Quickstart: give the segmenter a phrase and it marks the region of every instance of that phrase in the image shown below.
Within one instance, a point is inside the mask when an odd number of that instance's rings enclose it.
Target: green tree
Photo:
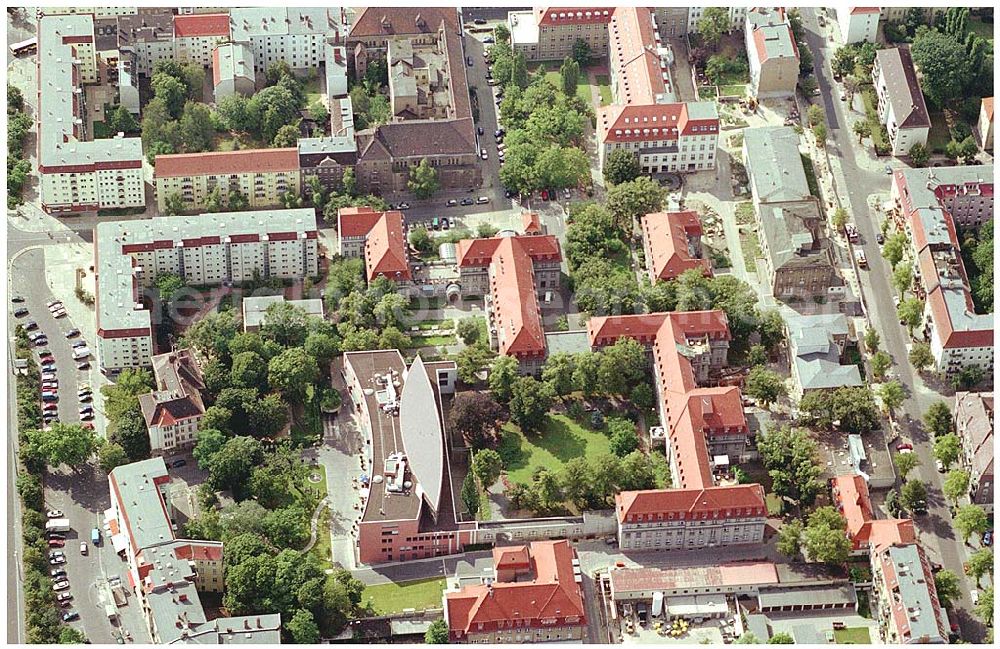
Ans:
[[[858,136],[860,144],[865,138],[871,137],[872,131],[870,124],[867,120],[857,120],[852,127],[854,134]],[[911,150],[911,157],[912,155],[912,148]]]
[[[425,254],[434,251],[434,243],[426,227],[421,226],[413,229],[409,236],[410,244],[418,251]]]
[[[234,189],[229,192],[227,200],[227,211],[246,211],[249,207],[249,200],[239,189]]]
[[[954,518],[956,531],[957,530],[965,543],[972,534],[982,534],[989,529],[989,520],[982,507],[974,504],[969,504],[959,508]]]
[[[876,329],[870,327],[866,329],[864,336],[864,341],[865,347],[869,354],[873,354],[878,350],[880,343],[880,335]]]
[[[775,634],[768,640],[768,644],[795,644],[793,637],[789,634],[785,632],[780,632]]]
[[[549,385],[556,396],[563,397],[568,395],[575,389],[573,377],[575,369],[575,360],[572,354],[565,352],[556,352],[547,358],[541,374],[542,381]]]
[[[783,396],[787,394],[787,389],[781,376],[776,373],[761,366],[756,366],[751,369],[746,381],[744,392],[749,396],[759,401],[766,408]]]
[[[221,124],[228,130],[238,132],[247,132],[254,126],[248,108],[248,101],[246,97],[240,94],[236,94],[225,97],[216,103],[216,114]]]
[[[437,192],[440,187],[437,170],[431,166],[428,160],[425,157],[417,166],[411,167],[407,184],[407,188],[419,199],[427,199]]]
[[[918,142],[913,144],[908,151],[910,162],[913,167],[925,167],[929,161],[930,153],[924,145]]]
[[[980,592],[979,601],[974,608],[976,615],[983,621],[991,625],[994,617],[993,609],[994,587],[992,585]]]
[[[915,453],[909,452],[907,453],[900,453],[894,454],[893,458],[901,477],[906,480],[909,473],[918,466],[921,464],[919,458]]]
[[[213,454],[209,463],[209,481],[216,490],[230,489],[239,497],[245,492],[252,470],[263,461],[263,449],[260,442],[252,437],[242,436],[228,439],[218,451]]]
[[[449,417],[449,428],[462,436],[465,443],[475,450],[497,447],[500,428],[507,419],[507,414],[504,408],[494,400],[490,394],[484,392],[464,391],[455,395]]]
[[[313,615],[309,610],[299,609],[294,615],[285,625],[286,629],[292,637],[293,641],[297,644],[315,644],[319,643],[321,637],[318,625],[316,623]]]
[[[325,130],[326,125],[330,118],[329,110],[323,102],[317,99],[309,107],[309,111],[312,118]]]
[[[195,153],[212,149],[212,142],[215,132],[212,126],[209,107],[204,104],[188,101],[184,104],[179,123],[181,141],[186,151],[190,153]]]
[[[449,632],[447,624],[443,619],[433,621],[425,633],[425,644],[449,644]]]
[[[580,64],[573,59],[567,56],[564,60],[560,70],[560,74],[561,86],[564,94],[568,96],[575,96],[580,73]]]
[[[462,484],[460,495],[463,503],[471,518],[474,520],[479,511],[481,499],[480,490],[475,478],[474,474],[470,472],[466,476]]]
[[[728,9],[724,7],[707,7],[703,13],[702,17],[697,24],[698,32],[702,37],[705,43],[711,47],[715,48],[720,42],[723,36],[731,30],[732,24]]]
[[[817,462],[818,452],[816,442],[807,432],[789,427],[779,427],[773,426],[758,438],[758,446],[764,465],[772,479],[774,492],[780,496],[784,496],[809,506],[824,487],[820,479],[822,471]]]
[[[894,288],[898,291],[901,296],[905,294],[912,286],[914,277],[913,272],[913,264],[910,262],[900,262],[894,267],[892,275],[892,283]]]
[[[526,59],[523,53],[519,52],[512,57],[511,74],[511,82],[516,86],[524,90],[528,85],[528,76]]]
[[[902,488],[900,494],[900,501],[904,508],[911,512],[921,511],[926,507],[927,497],[927,489],[926,484],[918,480],[913,480],[905,483]]]
[[[779,531],[776,546],[778,552],[785,556],[795,560],[800,556],[802,537],[804,526],[801,520],[797,519],[793,519],[787,523],[783,524]]]
[[[933,366],[936,363],[928,343],[914,343],[908,355],[911,365],[919,372]]]
[[[118,105],[106,114],[106,122],[109,130],[114,133],[134,133],[140,130],[139,124],[134,115],[127,110],[124,106]]]
[[[607,429],[610,439],[610,450],[617,456],[623,458],[627,456],[638,448],[639,441],[635,425],[630,421],[621,417],[610,417],[607,422]]]
[[[456,360],[459,379],[468,385],[473,385],[478,382],[478,374],[487,366],[495,354],[481,341],[478,343],[467,346],[458,353]]]
[[[740,636],[735,642],[735,644],[762,644],[762,641],[754,635],[752,631],[747,631]]]
[[[938,599],[942,607],[950,609],[952,602],[961,596],[959,584],[959,578],[954,572],[944,569],[935,574],[934,579]]]
[[[519,374],[519,364],[516,358],[508,356],[500,356],[494,362],[489,374],[489,386],[494,398],[501,403],[507,403],[511,400],[513,392],[513,385],[517,381]]]
[[[170,118],[176,119],[181,116],[186,101],[187,89],[183,82],[172,76],[161,72],[153,75],[151,82],[154,98],[162,101],[169,114]]]
[[[120,445],[109,442],[105,442],[98,448],[98,464],[101,470],[108,473],[118,466],[128,463],[128,458],[124,450]]]
[[[165,202],[164,215],[173,216],[180,215],[186,208],[183,198],[179,192],[172,192],[174,193],[167,194],[164,200]]]
[[[908,244],[908,240],[905,233],[899,232],[888,237],[882,249],[883,257],[888,260],[893,268],[902,260],[906,248]]]
[[[572,57],[582,69],[590,65],[591,57],[591,49],[589,43],[585,40],[581,38],[577,38],[574,42],[572,50]],[[499,41],[499,36],[497,40]]]
[[[547,384],[539,382],[532,377],[528,376],[518,378],[511,387],[511,396],[509,405],[511,421],[517,425],[526,433],[536,432],[543,426],[547,419],[547,414],[552,405],[555,395]]]
[[[605,161],[604,170],[604,177],[607,182],[613,185],[632,181],[639,177],[641,170],[641,166],[638,158],[633,152],[626,149],[615,149],[609,153]]]
[[[319,377],[319,371],[315,359],[311,357],[301,348],[293,347],[282,352],[268,363],[268,383],[283,394],[293,400],[301,400],[308,385],[314,384]]]
[[[943,33],[933,30],[921,30],[914,39],[911,49],[913,60],[921,74],[923,91],[928,100],[937,107],[943,107],[947,102],[959,98],[970,76],[970,72],[965,50],[961,42]]]
[[[633,386],[646,378],[648,363],[645,350],[640,343],[630,337],[621,337],[614,344],[604,349],[600,354],[600,365],[598,373],[598,378],[602,393],[610,394],[627,395]]]
[[[961,369],[959,373],[952,381],[952,386],[956,389],[969,390],[982,382],[985,376],[984,370],[978,365],[967,365]]]
[[[459,319],[456,325],[456,333],[466,345],[474,344],[479,340],[480,332],[479,324],[482,320],[476,316]]]
[[[992,575],[994,571],[993,552],[991,548],[987,547],[981,547],[969,556],[969,560],[966,564],[966,574],[972,577],[977,584],[981,579],[983,575],[988,574]]]
[[[666,197],[666,191],[654,180],[647,176],[641,176],[633,180],[617,184],[608,189],[606,197],[607,208],[614,216],[620,228],[625,231],[631,231],[637,218],[645,214],[656,212],[660,210]]]
[[[828,133],[826,125],[822,123],[812,126],[812,130],[817,146],[821,147],[825,146],[825,142],[827,138]]]
[[[849,218],[847,210],[842,207],[838,207],[835,211],[833,216],[832,223],[834,227],[837,231],[842,231],[847,223]]]
[[[880,350],[873,355],[871,359],[871,368],[873,376],[877,380],[881,380],[886,377],[886,373],[892,364],[892,360],[888,353]]]
[[[108,440],[122,447],[129,459],[134,462],[149,458],[150,444],[145,420],[137,403],[111,422]]]
[[[476,477],[484,489],[486,489],[497,482],[503,469],[501,456],[495,451],[491,449],[484,449],[477,452],[474,457],[472,468],[472,472]]]
[[[342,189],[345,194],[352,197],[356,195],[357,189],[357,183],[355,173],[352,167],[346,167],[343,172],[341,183]]]
[[[87,461],[97,448],[97,443],[95,433],[79,424],[68,424],[56,422],[50,426],[50,430],[29,430],[24,433],[24,446],[29,456],[42,459],[52,468],[58,467],[64,464],[78,471]]]
[[[912,337],[913,329],[921,324],[923,319],[924,305],[923,301],[914,297],[903,300],[899,305],[897,311],[901,320],[906,327],[909,335]]]
[[[298,123],[284,124],[278,128],[271,142],[272,148],[289,148],[297,146],[300,133]]]
[[[905,394],[901,385],[898,381],[892,380],[877,386],[876,391],[877,395],[882,402],[884,407],[891,413],[902,404],[905,398]]]
[[[843,533],[846,528],[846,520],[837,510],[830,506],[825,506],[817,509],[810,515],[803,536],[803,547],[810,558],[815,561],[819,561],[833,565],[841,564],[846,561],[852,548],[850,539]]]
[[[970,480],[970,476],[969,472],[961,469],[952,469],[945,477],[942,484],[942,491],[944,495],[956,505],[961,497],[968,495]]]
[[[957,461],[961,450],[959,439],[954,433],[949,433],[935,438],[933,445],[933,450],[935,458],[943,464],[946,470]]]

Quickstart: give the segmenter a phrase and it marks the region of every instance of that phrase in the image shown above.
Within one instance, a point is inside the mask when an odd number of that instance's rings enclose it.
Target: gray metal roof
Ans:
[[[322,299],[314,299],[287,300],[281,295],[272,295],[270,296],[258,296],[244,298],[242,302],[243,323],[244,327],[259,327],[265,323],[268,308],[274,304],[285,302],[301,309],[308,315],[322,317],[324,313]]]
[[[289,35],[329,34],[333,35],[345,29],[340,22],[340,10],[320,7],[234,7],[229,10],[232,41],[245,42],[256,37],[271,37]]]
[[[545,341],[549,356],[558,352],[575,353],[585,352],[591,350],[589,339],[586,330],[580,330],[576,331],[552,332],[545,332]]]
[[[744,129],[745,164],[747,168],[750,182],[760,202],[777,202],[801,200],[811,197],[799,150],[799,138],[793,128],[781,126]]]
[[[91,14],[43,16],[38,24],[38,78],[39,100],[37,119],[39,165],[52,167],[142,160],[141,137],[103,139],[91,141],[80,141],[73,134],[73,123],[82,124],[82,116],[78,118],[73,111],[74,98],[82,100],[83,89],[72,82],[74,58],[72,45],[64,43],[64,38],[78,36],[94,38],[94,22]]]
[[[254,81],[255,77],[253,52],[247,44],[239,43],[226,43],[218,46],[217,50],[219,66],[219,81],[230,81],[239,78],[244,78]]]
[[[858,601],[854,586],[850,583],[836,584],[831,583],[811,585],[799,587],[779,587],[762,586],[758,595],[761,608],[804,604],[815,605],[853,606]]]
[[[416,487],[436,513],[439,509],[444,472],[445,453],[444,448],[444,430],[437,404],[437,397],[430,377],[425,369],[421,358],[418,354],[406,374],[400,397],[399,421],[403,444],[412,473],[416,479]]]
[[[897,580],[899,597],[908,614],[910,637],[916,640],[923,638],[933,639],[940,636],[935,615],[935,603],[931,595],[931,590],[934,586],[933,581],[925,571],[917,544],[913,543],[905,545],[889,547],[887,551]]]
[[[807,256],[821,251],[814,249],[815,236],[809,225],[817,222],[820,218],[819,208],[815,201],[811,200],[797,203],[776,205],[761,204],[758,208],[760,215],[760,234],[766,241],[766,247],[775,269],[781,268],[794,258]]]
[[[111,472],[111,482],[113,486],[113,494],[117,493],[124,516],[132,536],[135,551],[172,541],[174,537],[170,521],[166,515],[161,495],[154,481],[168,476],[165,464],[161,456],[146,460],[117,467]]]
[[[904,46],[902,47],[881,49],[876,52],[875,66],[884,78],[887,92],[887,98],[899,127],[906,128],[929,128],[931,123],[915,67],[909,49]]]
[[[848,328],[846,316],[839,314],[798,315],[789,317],[786,322],[789,332],[789,346],[797,371],[802,390],[863,385],[858,367],[854,365],[840,365],[839,347],[833,341],[833,335],[848,335]]]

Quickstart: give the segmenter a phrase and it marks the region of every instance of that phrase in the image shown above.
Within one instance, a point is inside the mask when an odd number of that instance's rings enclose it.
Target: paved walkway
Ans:
[[[310,539],[306,546],[300,551],[301,555],[310,551],[315,545],[318,539],[318,523],[323,510],[330,505],[327,498],[323,498],[316,507],[310,521]]]

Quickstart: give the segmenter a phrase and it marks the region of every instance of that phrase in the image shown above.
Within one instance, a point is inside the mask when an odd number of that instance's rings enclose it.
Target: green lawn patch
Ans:
[[[592,105],[592,98],[591,87],[585,72],[581,71],[581,73],[577,83],[576,94],[586,105]],[[561,76],[557,68],[556,70],[546,72],[545,78],[553,84],[557,88],[561,90],[562,86]]]
[[[746,84],[729,84],[720,86],[720,96],[743,96],[746,92]]]
[[[515,425],[509,423],[504,426],[502,439],[498,451],[503,459],[508,478],[513,482],[529,483],[536,468],[542,466],[556,473],[570,460],[580,457],[593,457],[609,452],[609,439],[604,432],[586,427],[561,414],[550,414],[543,430],[536,434],[526,435]]]
[[[931,122],[931,127],[928,134],[927,146],[928,150],[934,153],[944,153],[947,146],[951,139],[951,135],[944,112],[936,112],[929,115]]]
[[[767,493],[765,497],[768,514],[772,516],[780,516],[782,509],[782,501],[780,497],[773,493]]]
[[[409,608],[420,610],[435,608],[440,608],[442,604],[442,595],[446,585],[444,578],[431,578],[427,579],[374,585],[365,587],[362,597],[362,605],[369,604],[376,613],[384,615],[401,612]]]
[[[416,335],[411,337],[413,347],[442,346],[449,345],[453,345],[457,343],[457,337],[454,335],[440,335],[424,336]]]
[[[809,189],[811,195],[817,198],[820,198],[819,188],[814,166],[811,157],[805,154],[800,153],[801,160],[803,165]]]
[[[610,78],[605,75],[596,75],[595,80],[598,85],[598,89],[601,99],[601,105],[604,106],[611,104],[613,99],[610,84]]]
[[[754,211],[752,201],[744,201],[737,204],[735,211],[737,225],[748,225],[754,223]]]
[[[298,446],[306,446],[318,442],[322,434],[322,421],[320,409],[320,400],[314,385],[309,385],[306,389],[306,398],[301,406],[301,410],[294,408],[290,431],[290,439]]]
[[[710,100],[715,99],[718,95],[718,91],[716,86],[712,85],[708,86],[698,86],[698,95],[701,100]]]
[[[480,493],[480,503],[479,510],[477,513],[476,520],[481,521],[491,521],[492,515],[491,506],[488,493],[484,488]]]
[[[317,74],[312,78],[303,80],[303,88],[306,98],[306,106],[310,106],[321,97],[320,87],[320,80]]]
[[[762,253],[759,240],[759,236],[755,230],[741,232],[740,238],[741,244],[741,249],[743,253],[746,270],[751,273],[756,272],[757,268],[756,260]]]
[[[320,562],[324,569],[328,569],[333,568],[330,528],[331,524],[331,517],[329,508],[324,508],[319,518],[317,528],[317,541],[308,553],[312,555]]]
[[[989,41],[992,44],[994,37],[994,33],[993,24],[984,22],[979,18],[970,16],[966,25],[966,33],[974,33]]]
[[[870,127],[873,144],[876,150],[887,148],[889,144],[882,136],[882,126],[877,113],[877,100],[874,89],[870,86],[862,92],[863,102],[867,119]]]
[[[834,629],[834,636],[838,644],[871,644],[871,639],[869,631],[867,627],[850,627],[843,629]]]
[[[102,121],[95,121],[93,124],[93,139],[106,139],[114,137],[115,133]]]

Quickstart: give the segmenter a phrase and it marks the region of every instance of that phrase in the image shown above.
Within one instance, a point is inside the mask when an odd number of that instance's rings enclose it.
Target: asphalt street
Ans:
[[[861,282],[871,322],[881,334],[882,346],[893,359],[895,374],[908,396],[896,416],[905,421],[909,417],[904,435],[910,439],[921,462],[910,478],[925,481],[929,489],[928,514],[914,518],[922,543],[936,561],[960,577],[962,595],[954,604],[963,639],[969,642],[982,642],[985,628],[973,614],[969,594],[972,583],[964,576],[963,565],[967,552],[966,545],[954,534],[952,518],[941,490],[942,476],[936,471],[931,438],[920,422],[923,413],[930,404],[944,397],[929,393],[908,362],[908,335],[899,322],[892,299],[895,293],[890,284],[891,268],[883,257],[875,239],[878,226],[866,202],[870,195],[890,192],[889,175],[870,171],[858,164],[856,156],[867,155],[856,149],[857,142],[844,113],[850,108],[839,100],[840,87],[834,82],[829,66],[832,50],[825,48],[833,45],[819,32],[815,8],[803,8],[802,13],[807,32],[807,41],[815,59],[818,83],[827,113],[830,138],[829,155],[838,159],[846,185],[838,187],[838,194],[852,215],[861,235],[863,248],[869,262],[869,269],[862,272]],[[887,157],[886,164],[894,164]]]

